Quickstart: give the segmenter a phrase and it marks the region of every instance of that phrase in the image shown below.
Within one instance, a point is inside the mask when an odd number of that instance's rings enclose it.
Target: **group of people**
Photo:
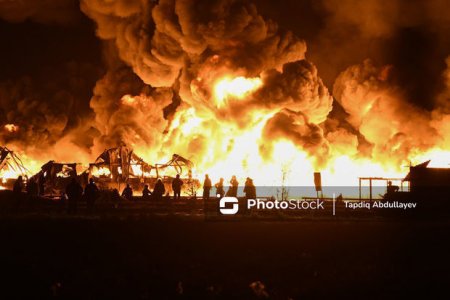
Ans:
[[[33,178],[35,177],[27,178],[26,176],[26,185],[24,178],[20,175],[14,183],[13,188],[13,192],[17,193],[21,193],[25,191],[29,196],[35,196],[42,195],[44,191],[44,189],[43,184],[40,183],[44,181],[39,179],[41,178]]]
[[[228,197],[237,197],[239,183],[235,175],[233,175],[230,181],[230,185],[226,193],[224,189],[224,179],[220,178],[219,182],[217,182],[214,186],[216,189],[216,197],[221,198],[225,196]],[[247,199],[256,199],[256,188],[253,183],[253,180],[249,177],[247,177],[244,187],[243,191],[245,194]],[[210,192],[212,188],[211,181],[208,174],[206,173],[203,185],[203,200],[210,200]]]
[[[149,185],[147,184],[144,185],[144,189],[142,191],[142,199],[144,200],[148,200],[152,199],[157,201],[162,199],[166,191],[164,184],[160,178],[156,181],[154,188],[152,193],[149,188]],[[127,184],[121,195],[124,198],[128,200],[133,200],[133,190],[129,183]],[[174,186],[174,183],[177,179],[182,183],[181,179],[179,179],[179,175],[177,175],[177,176],[172,183],[172,186]],[[179,190],[177,190],[179,195],[181,192],[181,185]],[[176,191],[174,188],[174,192],[176,193]]]
[[[89,183],[83,188],[76,178],[72,178],[70,182],[65,188],[65,192],[68,202],[68,213],[76,213],[78,203],[84,195],[89,212],[94,209],[95,202],[99,195],[99,190],[93,178],[89,178]],[[225,194],[224,179],[222,178],[214,185],[216,193],[213,198],[232,197],[237,197],[239,183],[235,175],[231,177],[229,188]],[[162,180],[158,177],[152,192],[146,183],[142,191],[142,200],[153,200],[157,201],[162,200],[166,193],[166,189]],[[35,180],[29,180],[25,186],[24,179],[20,175],[14,184],[13,189],[14,193],[22,193],[26,185],[26,193],[33,196],[38,196],[40,188]],[[181,199],[181,190],[184,183],[178,173],[171,183],[173,194],[173,199],[176,201]],[[243,191],[248,199],[252,199],[256,198],[256,189],[251,178],[247,177]],[[209,200],[211,191],[213,186],[208,174],[206,173],[203,184],[203,200]],[[121,196],[128,200],[133,200],[133,189],[128,183],[122,192]],[[117,190],[117,197],[119,195]]]
[[[68,203],[68,213],[72,214],[77,212],[77,204],[84,194],[86,201],[88,211],[93,211],[95,202],[99,195],[99,190],[93,179],[94,178],[90,178],[88,183],[84,189],[84,192],[80,183],[73,177],[70,182],[65,189],[65,193],[67,197]]]
[[[232,176],[229,188],[225,194],[224,179],[222,178],[214,185],[216,193],[214,198],[231,197],[237,197],[239,183],[237,180],[236,176]],[[162,200],[166,192],[166,189],[161,179],[158,179],[152,192],[147,183],[142,190],[142,199],[145,200],[156,200],[154,201]],[[173,193],[173,200],[178,201],[181,199],[181,192],[183,184],[184,184],[178,173],[175,178],[172,180],[171,185]],[[256,189],[251,178],[247,177],[243,191],[248,199],[252,199],[256,198]],[[209,200],[211,191],[213,186],[208,174],[206,173],[203,184],[203,193],[202,195],[204,200]],[[129,183],[122,192],[121,196],[129,200],[133,200],[133,190]]]

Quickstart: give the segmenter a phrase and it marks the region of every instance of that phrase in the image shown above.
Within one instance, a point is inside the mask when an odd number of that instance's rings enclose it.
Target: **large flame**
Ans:
[[[246,78],[241,76],[234,78],[227,76],[217,81],[214,88],[214,95],[216,102],[217,106],[220,107],[224,105],[224,102],[227,97],[231,96],[235,98],[241,99],[245,97],[262,85],[262,82],[260,78]]]
[[[450,152],[435,148],[423,153],[417,153],[405,159],[403,164],[396,164],[389,160],[380,161],[348,154],[332,145],[325,165],[318,165],[315,157],[289,139],[271,140],[264,139],[263,130],[268,120],[276,114],[278,109],[252,110],[251,122],[242,127],[238,126],[233,122],[219,122],[212,111],[198,113],[195,105],[176,113],[162,143],[164,152],[135,145],[135,152],[142,156],[151,164],[167,161],[172,153],[179,153],[189,158],[194,155],[195,168],[192,175],[197,178],[201,178],[208,173],[214,182],[224,177],[226,183],[235,174],[240,184],[244,183],[246,177],[251,177],[257,186],[310,186],[314,184],[313,172],[322,172],[322,185],[335,186],[358,186],[358,177],[404,178],[408,171],[407,167],[431,159],[430,167],[450,167]],[[245,101],[264,84],[259,77],[251,78],[228,75],[212,81],[212,99],[218,109],[226,107],[228,99],[232,100]],[[209,132],[208,148],[199,150],[202,155],[196,156],[196,148],[188,149],[201,135]],[[23,162],[33,172],[37,172],[43,161],[33,160],[25,155]],[[95,176],[110,177],[111,173],[108,168],[102,167],[91,170]],[[133,105],[141,100],[126,94],[121,100],[123,105]],[[142,170],[140,165],[132,165],[132,171],[137,176],[152,176]],[[0,173],[2,180],[17,178],[20,174],[13,171]],[[263,155],[261,147],[268,145],[272,150],[272,155],[268,156]],[[180,132],[179,141],[173,141],[173,132]],[[386,185],[381,181],[373,184]]]
[[[358,186],[359,182],[358,177],[404,178],[408,170],[408,165],[420,163],[428,159],[432,160],[431,166],[449,167],[442,161],[450,157],[450,153],[437,149],[424,153],[419,153],[411,157],[405,157],[403,164],[397,164],[390,160],[378,161],[352,155],[347,155],[331,147],[327,163],[319,167],[316,162],[316,158],[287,139],[275,141],[269,140],[263,140],[262,133],[267,120],[272,117],[276,110],[252,111],[252,122],[241,129],[231,122],[211,122],[210,119],[215,119],[214,115],[197,114],[196,109],[192,107],[178,114],[172,124],[171,130],[181,130],[183,139],[195,141],[202,132],[211,132],[209,145],[200,158],[195,160],[196,164],[195,176],[202,178],[206,173],[214,180],[218,181],[222,177],[227,182],[232,175],[236,175],[240,183],[244,183],[246,176],[254,179],[255,184],[262,186],[288,185],[297,186],[309,186],[314,184],[313,172],[322,172],[322,184],[330,186]],[[219,108],[225,106],[227,98],[238,99],[245,99],[261,87],[262,81],[258,78],[234,77],[230,75],[217,80],[212,88],[214,101]],[[271,145],[273,152],[270,158],[261,154],[261,145]],[[384,181],[375,182],[374,185],[387,185]],[[176,143],[172,143],[174,149],[172,153],[178,151]]]

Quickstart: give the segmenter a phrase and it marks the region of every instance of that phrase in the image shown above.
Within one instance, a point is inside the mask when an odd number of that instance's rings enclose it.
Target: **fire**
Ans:
[[[419,163],[425,161],[430,160],[430,163],[428,165],[429,168],[450,168],[450,151],[446,151],[439,149],[433,149],[423,154],[419,155],[413,160]]]
[[[127,94],[128,95],[124,95],[121,99],[121,102],[126,105],[134,105],[136,102],[137,101],[135,97],[132,96]]]
[[[15,179],[22,174],[19,174],[21,173],[14,170],[9,170],[3,171],[3,169],[0,173],[0,177],[2,181],[2,182],[0,183],[5,184],[7,180],[11,179]]]
[[[14,124],[6,124],[5,126],[4,124],[4,129],[9,132],[12,133],[17,132],[19,130],[19,126],[18,126]]]
[[[92,176],[99,177],[107,177],[111,176],[111,171],[106,167],[99,167],[101,168],[94,167],[92,171]]]
[[[192,172],[194,178],[202,179],[208,173],[213,183],[224,177],[226,185],[233,175],[237,176],[239,183],[243,185],[247,176],[251,177],[257,186],[314,186],[313,172],[321,172],[323,186],[359,186],[358,177],[373,177],[404,178],[410,163],[414,165],[431,159],[430,167],[450,167],[450,152],[437,148],[405,157],[399,165],[397,160],[391,160],[387,157],[380,159],[371,159],[347,150],[346,144],[342,143],[337,146],[331,145],[325,163],[318,164],[315,153],[308,152],[287,137],[274,140],[266,139],[263,135],[266,124],[273,116],[279,112],[278,107],[248,110],[248,123],[239,125],[232,121],[218,119],[213,110],[207,110],[195,106],[195,101],[190,108],[177,111],[161,142],[162,148],[149,149],[137,146],[134,151],[144,157],[146,161],[153,163],[169,160],[165,156],[169,153],[177,153],[184,154],[196,164]],[[228,99],[246,100],[264,84],[259,77],[249,78],[228,75],[217,80],[210,80],[213,100],[217,107],[226,109]],[[133,176],[146,177],[155,176],[144,170],[139,163],[133,162],[131,169]],[[112,177],[111,169],[105,167],[94,167],[91,174],[96,177]],[[137,105],[140,100],[130,95],[124,95],[121,99],[122,104]],[[18,177],[18,173],[4,173],[0,176],[4,180]],[[36,169],[36,162],[28,158],[23,161],[27,167],[32,165],[31,171]],[[373,185],[386,185],[382,180]],[[122,175],[122,168],[118,166],[118,173]],[[167,175],[163,170],[159,175]],[[61,176],[67,176],[62,171]]]
[[[361,157],[356,153],[345,154],[347,150],[335,148],[331,145],[326,164],[318,165],[314,156],[289,139],[271,140],[264,140],[262,134],[267,121],[276,113],[277,109],[260,111],[256,110],[251,111],[251,121],[242,128],[231,122],[216,120],[213,114],[197,113],[194,106],[176,115],[171,130],[181,130],[182,134],[180,140],[181,145],[178,151],[177,145],[165,143],[169,148],[173,147],[175,152],[188,151],[183,141],[194,141],[206,133],[208,140],[206,149],[193,149],[193,155],[201,151],[200,157],[195,157],[196,167],[193,174],[198,178],[203,178],[204,174],[208,174],[213,181],[218,181],[222,176],[227,184],[232,175],[236,175],[240,184],[244,183],[246,177],[252,177],[256,185],[263,186],[310,186],[314,185],[313,172],[322,172],[322,184],[328,186],[338,186],[357,187],[359,183],[358,177],[404,178],[408,171],[408,158],[417,163],[427,160],[417,155],[413,157],[405,157],[403,163],[387,159],[371,159],[367,157]],[[216,81],[212,87],[214,100],[218,106],[226,106],[225,100],[229,97],[245,99],[262,86],[261,78],[251,78],[226,76]],[[426,153],[431,159],[450,157],[449,153],[442,152]],[[266,155],[261,152],[261,147],[271,148],[271,155]],[[374,182],[374,185],[386,185],[386,181]]]
[[[149,177],[151,176],[150,172],[144,172],[141,165],[133,164],[131,165],[130,165],[132,172],[135,175],[133,176],[142,177]]]
[[[241,76],[234,78],[226,77],[220,80],[215,84],[214,93],[217,105],[219,107],[223,106],[226,98],[231,96],[239,99],[243,99],[262,85],[262,80],[259,78],[247,78]]]

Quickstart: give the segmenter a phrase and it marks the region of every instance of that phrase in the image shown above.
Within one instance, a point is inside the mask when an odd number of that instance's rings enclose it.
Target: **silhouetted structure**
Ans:
[[[212,184],[210,179],[208,175],[206,173],[203,185],[203,199],[205,200],[209,200],[210,195],[210,191],[212,187]]]
[[[133,191],[130,185],[128,183],[125,188],[122,192],[122,197],[123,197],[128,200],[132,200],[133,198]]]
[[[230,181],[230,186],[226,194],[226,196],[233,197],[237,197],[237,194],[239,182],[237,180],[235,175],[233,175]]]
[[[34,197],[38,195],[38,185],[36,181],[36,178],[30,178],[27,182],[26,189],[27,195],[31,197]]]
[[[64,191],[67,186],[72,180],[74,178],[78,180],[82,179],[77,174],[82,172],[80,170],[81,165],[74,163],[59,163],[52,160],[42,166],[41,169],[33,178],[38,178],[39,184],[39,194],[52,197],[59,197]]]
[[[223,182],[224,184],[224,179],[222,178],[220,178],[219,183],[218,181],[215,185],[216,191],[216,195],[218,198],[222,198],[224,195],[225,194],[224,187]]]
[[[99,190],[96,184],[95,183],[93,178],[90,178],[89,181],[90,182],[86,185],[84,193],[86,198],[87,208],[89,211],[93,211],[95,203],[96,200],[98,196]]]
[[[96,159],[94,163],[90,164],[88,172],[90,176],[95,178],[101,189],[117,188],[121,183],[125,182],[136,190],[141,188],[142,184],[146,184],[153,189],[158,178],[161,178],[168,191],[172,191],[172,177],[164,175],[164,170],[174,169],[177,174],[187,174],[182,172],[186,167],[189,175],[193,166],[193,163],[179,155],[173,154],[171,159],[165,163],[151,165],[134,153],[132,149],[123,145],[118,147],[107,149]]]
[[[448,201],[450,198],[450,168],[428,168],[429,161],[423,162],[425,163],[410,167],[410,171],[403,181],[410,181],[410,192],[413,197],[420,200],[443,200]]]
[[[83,191],[82,187],[75,178],[72,178],[70,182],[67,186],[65,191],[68,198],[68,214],[72,214],[77,212],[77,205],[82,195]]]
[[[181,198],[181,188],[183,184],[183,182],[180,178],[180,175],[178,174],[177,173],[176,178],[173,179],[172,184],[172,189],[174,193],[174,200],[180,200]]]
[[[21,160],[18,155],[17,155],[12,151],[5,147],[0,147],[0,185],[6,188],[10,189],[12,188],[17,176],[22,176],[22,178],[28,175],[31,175],[29,171],[25,168]]]
[[[256,188],[253,183],[253,181],[251,178],[247,177],[244,188],[244,190],[243,190],[246,196],[246,199],[256,199]]]

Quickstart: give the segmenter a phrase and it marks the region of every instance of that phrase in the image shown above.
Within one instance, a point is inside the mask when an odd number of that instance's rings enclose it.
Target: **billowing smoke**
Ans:
[[[324,143],[320,129],[313,125],[323,122],[332,107],[332,99],[319,77],[314,65],[305,60],[306,44],[291,33],[279,29],[275,23],[262,18],[253,4],[248,1],[173,1],[163,0],[156,4],[144,1],[81,1],[81,9],[96,22],[98,36],[114,45],[119,58],[137,75],[141,83],[135,86],[136,78],[126,68],[110,70],[97,84],[91,106],[96,113],[96,122],[103,135],[102,142],[106,144],[124,142],[136,145],[154,147],[161,140],[176,141],[182,153],[186,152],[200,158],[214,139],[227,134],[233,136],[234,132],[222,132],[216,125],[216,130],[209,131],[206,126],[193,137],[188,137],[180,130],[172,130],[165,139],[160,135],[171,122],[162,113],[164,108],[171,107],[172,111],[178,110],[179,119],[188,121],[191,107],[202,116],[203,124],[210,122],[236,123],[238,131],[252,128],[260,119],[254,120],[254,111],[277,115],[266,125],[271,128],[293,122],[292,117],[300,120],[293,129],[279,129],[279,133],[300,146]],[[214,102],[214,87],[219,79],[230,74],[234,76],[254,77],[261,76],[264,85],[254,94],[245,99],[227,98],[227,105],[221,107]],[[180,106],[174,104],[180,96],[184,104]],[[145,99],[147,106],[137,105]],[[229,150],[235,141],[230,138]],[[142,83],[152,86],[144,89]],[[123,97],[128,94],[129,104]],[[137,117],[130,119],[130,114]]]
[[[89,127],[93,116],[85,99],[93,88],[92,83],[100,75],[99,69],[89,64],[69,63],[59,68],[44,68],[34,76],[25,76],[14,81],[10,80],[0,83],[0,124],[4,124],[0,130],[0,143],[4,145],[12,145],[11,148],[26,149],[28,153],[41,157],[45,156],[47,149],[52,149],[52,153],[61,159],[61,154],[68,154],[64,149],[54,145],[64,138],[66,145],[70,144],[74,147],[78,147],[85,150],[89,148],[90,144],[89,136],[93,135],[96,130]]]
[[[81,10],[96,21],[98,28],[97,32],[100,38],[114,40],[121,59],[131,66],[136,74],[146,83],[155,87],[164,86],[172,86],[182,72],[186,82],[200,74],[203,62],[213,55],[219,55],[222,64],[233,70],[244,69],[248,75],[256,75],[265,69],[281,67],[284,63],[304,58],[306,44],[288,32],[280,32],[274,22],[267,22],[258,14],[255,6],[247,1],[174,1],[164,0],[155,5],[151,2],[135,0],[107,2],[103,1],[81,1]]]
[[[328,153],[328,145],[323,136],[323,131],[319,126],[309,122],[307,117],[302,112],[295,112],[287,109],[283,109],[272,117],[267,123],[264,128],[263,135],[263,139],[272,141],[283,140],[287,140],[292,142],[311,155],[312,157],[317,159],[316,164],[320,165],[324,163],[324,159]],[[269,143],[268,146],[262,148],[263,152],[268,151],[271,153],[270,148],[272,144]]]
[[[313,39],[313,52],[306,55],[306,42],[268,18],[262,16],[253,2],[244,0],[163,0],[157,1],[135,0],[80,0],[79,8],[92,22],[102,45],[104,70],[86,70],[90,64],[71,63],[63,76],[51,74],[0,83],[1,123],[3,127],[0,142],[28,149],[37,143],[43,148],[75,146],[82,156],[92,157],[103,149],[125,143],[154,160],[177,152],[204,166],[232,155],[239,149],[245,149],[244,160],[251,163],[253,154],[276,161],[275,143],[286,140],[296,149],[308,155],[318,169],[327,168],[337,156],[360,157],[400,165],[411,156],[436,146],[443,147],[450,144],[445,134],[449,128],[449,66],[443,76],[445,87],[422,103],[423,91],[439,90],[433,87],[419,89],[405,88],[405,67],[414,69],[414,64],[392,60],[392,65],[380,66],[365,58],[373,52],[382,53],[375,58],[395,57],[379,43],[395,37],[406,28],[442,22],[433,13],[444,5],[439,0],[419,5],[425,13],[401,0],[396,0],[381,6],[379,1],[324,0],[318,5],[324,12],[323,23]],[[70,15],[74,1],[47,1],[0,1],[0,17],[10,22],[32,21],[49,24],[72,18],[56,15]],[[217,85],[241,77],[248,86],[235,93],[222,93]],[[321,78],[322,73],[327,78],[326,83],[334,82],[332,96]],[[361,49],[372,39],[376,41],[373,49]],[[444,44],[440,28],[433,34]],[[82,93],[90,83],[90,94]],[[85,81],[86,72],[94,78]],[[421,69],[427,70],[422,60]],[[231,161],[239,165],[243,161]]]
[[[339,75],[334,85],[333,94],[348,114],[347,121],[363,135],[366,140],[374,146],[372,154],[373,158],[383,161],[396,160],[397,164],[411,155],[423,152],[430,148],[441,143],[446,134],[433,126],[433,118],[431,113],[410,103],[407,98],[407,94],[395,84],[395,79],[392,70],[392,66],[377,67],[369,59],[360,64],[350,67]]]

